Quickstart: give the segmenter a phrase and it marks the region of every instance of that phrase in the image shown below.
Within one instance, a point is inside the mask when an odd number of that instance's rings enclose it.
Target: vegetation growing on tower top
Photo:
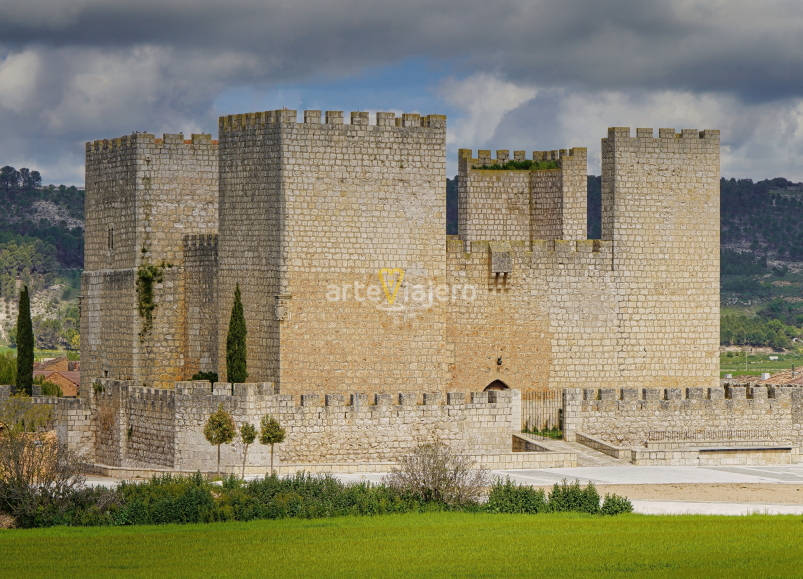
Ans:
[[[519,161],[515,160],[511,160],[503,164],[495,163],[489,166],[477,165],[472,166],[472,169],[481,170],[547,170],[558,169],[559,167],[558,161],[554,160],[545,160],[541,161],[523,160]]]

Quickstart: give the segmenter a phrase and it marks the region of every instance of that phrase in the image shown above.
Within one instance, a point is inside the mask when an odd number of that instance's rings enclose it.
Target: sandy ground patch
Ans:
[[[605,485],[595,485],[601,497],[607,494],[617,494],[631,499],[660,500],[709,501],[722,502],[778,503],[795,504],[803,504],[803,484],[761,483],[704,484],[693,484]],[[551,487],[539,487],[548,492]]]

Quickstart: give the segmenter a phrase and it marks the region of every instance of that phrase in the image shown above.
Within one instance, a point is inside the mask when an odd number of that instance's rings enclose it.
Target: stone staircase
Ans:
[[[577,467],[612,467],[633,466],[630,462],[614,458],[608,455],[577,442],[570,442],[542,437],[530,434],[521,435],[521,436],[554,452],[567,452],[576,453],[577,457]]]
[[[565,446],[567,450],[577,453],[577,467],[612,467],[633,466],[629,461],[617,459],[598,451],[576,442],[556,441]]]

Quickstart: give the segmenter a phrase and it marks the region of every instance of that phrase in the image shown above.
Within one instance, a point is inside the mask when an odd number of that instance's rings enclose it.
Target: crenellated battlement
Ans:
[[[223,116],[219,118],[219,130],[221,134],[259,128],[269,125],[280,124],[296,124],[310,126],[344,125],[344,111],[326,111],[324,116],[320,110],[304,110],[303,115],[303,122],[299,124],[297,110],[278,110]],[[377,112],[374,126],[383,127],[445,129],[446,123],[446,115],[430,115],[422,116],[416,113],[405,113],[397,118],[395,113],[389,112]],[[368,111],[350,112],[350,126],[370,126]]]
[[[210,134],[192,134],[191,139],[185,139],[184,134],[163,134],[162,139],[157,139],[153,134],[145,133],[135,133],[117,138],[98,140],[86,143],[85,148],[87,154],[104,151],[127,151],[139,145],[160,145],[164,147],[169,147],[178,145],[183,146],[187,145],[196,146],[217,146],[218,142],[212,139]]]
[[[803,399],[803,387],[796,387],[727,385],[723,387],[709,388],[599,388],[586,388],[582,390],[582,399],[584,403],[614,401],[630,402],[639,401],[653,401],[730,400],[755,400],[753,401]]]
[[[333,407],[356,410],[373,407],[446,406],[482,405],[487,404],[510,403],[513,395],[511,391],[451,392],[444,394],[437,392],[364,393],[328,394],[313,393],[307,394],[278,394],[274,382],[254,383],[236,383],[218,382],[213,385],[206,381],[184,381],[174,383],[174,388],[152,388],[135,385],[134,381],[105,379],[101,378],[93,381],[97,386],[95,403],[108,404],[112,399],[121,403],[127,400],[170,407],[176,404],[177,399],[182,398],[185,404],[201,404],[201,400],[211,399],[220,400],[258,400],[269,406],[290,408]]]
[[[509,150],[497,150],[495,159],[491,157],[492,150],[477,150],[477,158],[473,158],[473,149],[458,149],[458,162],[461,170],[482,170],[474,167],[479,166],[488,166],[496,164],[503,165],[511,161],[526,161],[526,151],[519,150],[514,152],[511,160]],[[562,166],[562,161],[566,158],[579,161],[587,161],[587,148],[576,148],[545,151],[533,151],[531,155],[531,161],[546,161],[553,160],[557,162],[559,169],[524,169],[520,170],[512,169],[512,171],[550,171],[559,170]]]
[[[637,128],[635,137],[631,136],[631,127],[608,127],[608,139],[618,139],[661,140],[673,140],[677,139],[690,140],[699,139],[719,143],[720,137],[720,130],[707,129],[700,131],[696,129],[683,129],[678,134],[674,128],[659,128],[657,139],[654,135],[654,129],[650,128]]]

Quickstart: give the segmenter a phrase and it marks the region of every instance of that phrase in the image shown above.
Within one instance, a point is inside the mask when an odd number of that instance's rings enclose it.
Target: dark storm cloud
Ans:
[[[720,111],[724,128],[731,120],[725,110],[749,120],[745,139],[755,139],[759,119],[769,128],[759,141],[733,142],[733,150],[746,151],[757,142],[769,144],[763,159],[744,154],[733,161],[779,159],[778,151],[803,151],[803,106],[797,102],[803,93],[803,44],[799,40],[803,19],[803,4],[798,1],[678,0],[655,2],[632,0],[537,2],[498,0],[470,3],[448,0],[389,2],[370,0],[312,1],[216,0],[2,0],[0,12],[0,161],[7,164],[36,166],[47,178],[81,183],[84,141],[137,131],[216,131],[216,99],[231,87],[250,87],[263,92],[277,86],[348,77],[370,67],[385,67],[415,59],[444,62],[454,76],[435,91],[464,114],[450,118],[450,146],[476,146],[493,136],[527,140],[521,125],[531,120],[531,111],[542,111],[538,134],[588,141],[584,128],[589,122],[612,123],[636,108],[647,123],[654,118],[706,121]],[[561,111],[561,122],[542,116],[545,109]],[[651,94],[644,107],[629,94]],[[605,129],[594,126],[594,140]]]
[[[53,47],[76,46],[117,49],[139,45],[165,46],[202,55],[223,51],[254,56],[259,65],[246,73],[270,81],[298,80],[313,74],[338,75],[363,67],[415,56],[442,58],[468,57],[466,67],[498,71],[509,79],[552,86],[622,89],[630,87],[730,91],[754,100],[778,98],[803,92],[803,44],[798,40],[803,7],[800,2],[690,1],[645,2],[641,0],[520,2],[508,0],[474,3],[446,0],[426,2],[383,2],[352,0],[338,2],[188,1],[75,0],[64,2],[6,0],[0,11],[0,39],[14,50],[33,45]]]

